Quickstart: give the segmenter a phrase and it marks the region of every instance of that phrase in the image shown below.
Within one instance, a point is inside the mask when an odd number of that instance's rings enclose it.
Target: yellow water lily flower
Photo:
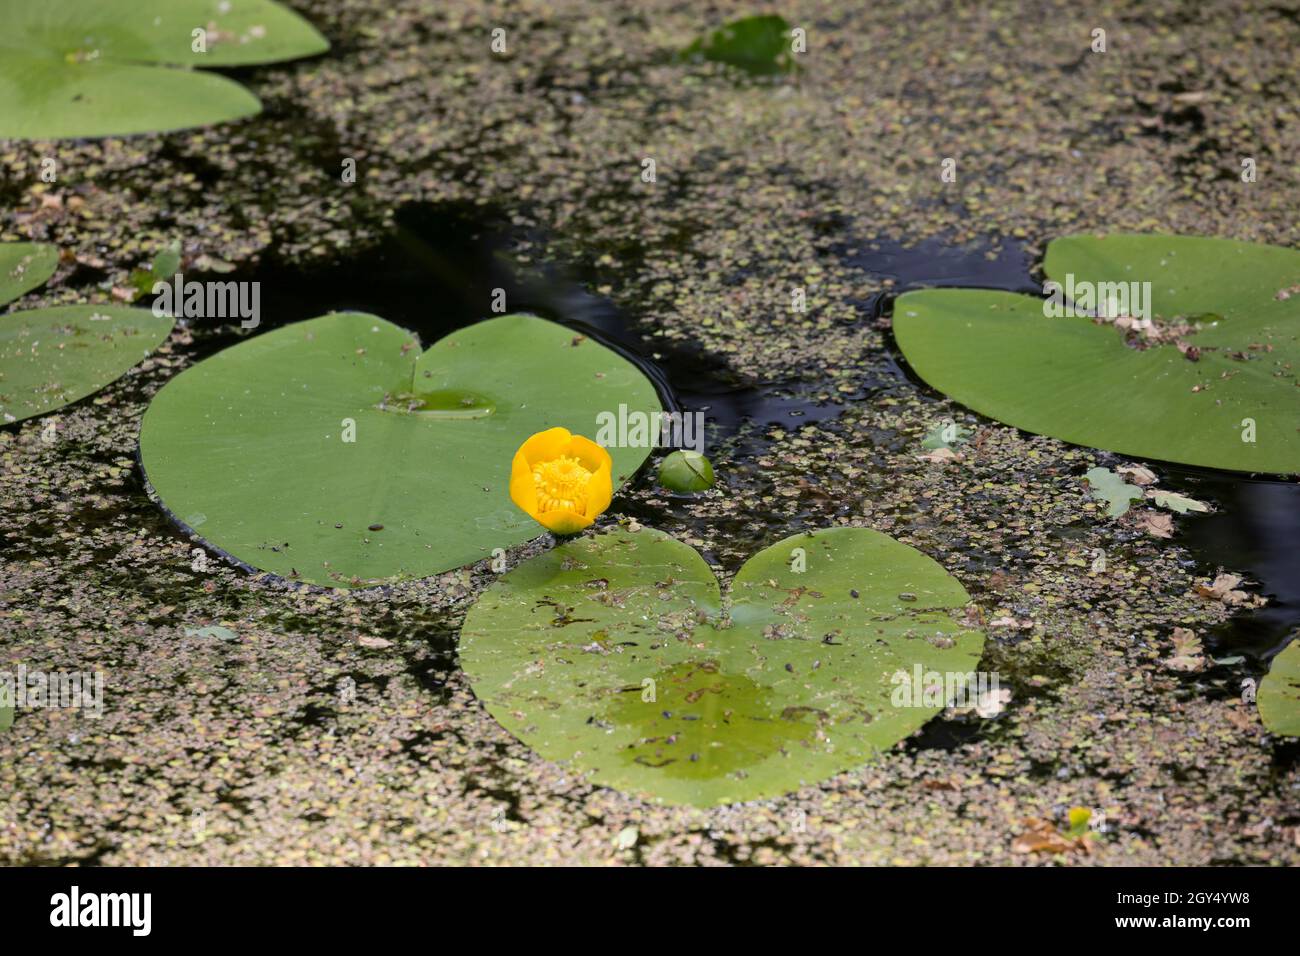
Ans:
[[[510,497],[516,505],[553,533],[563,535],[574,534],[589,526],[609,506],[612,496],[612,459],[605,449],[585,437],[572,434],[565,428],[555,427],[535,434],[526,440],[516,453],[512,462]]]

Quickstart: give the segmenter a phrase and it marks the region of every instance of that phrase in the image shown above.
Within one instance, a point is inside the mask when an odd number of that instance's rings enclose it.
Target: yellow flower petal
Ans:
[[[519,450],[525,457],[530,467],[540,462],[556,458],[563,454],[570,442],[572,435],[566,428],[556,427],[532,435],[523,444]]]
[[[523,448],[516,452],[512,463],[509,490],[512,501],[520,508],[532,516],[537,511],[537,501],[536,488],[531,469]]]
[[[563,535],[576,534],[592,524],[594,519],[588,518],[571,511],[552,511],[532,517],[553,533]]]
[[[588,496],[587,513],[591,515],[592,519],[607,510],[611,503],[613,490],[612,483],[612,462],[606,453],[606,461],[601,464],[590,480]]]
[[[612,460],[606,450],[585,437],[571,434],[567,429],[557,427],[529,436],[516,453],[511,464],[510,497],[516,505],[553,533],[565,535],[574,534],[591,525],[596,517],[608,508],[612,498]]]
[[[611,457],[606,449],[581,435],[572,435],[568,447],[568,454],[578,458],[589,471],[595,472],[603,465],[612,468],[612,461]]]

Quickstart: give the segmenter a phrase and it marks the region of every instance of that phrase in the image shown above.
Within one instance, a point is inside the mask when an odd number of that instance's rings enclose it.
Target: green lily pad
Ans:
[[[148,269],[134,269],[127,280],[136,294],[131,301],[135,301],[151,293],[158,282],[171,283],[180,269],[182,261],[180,243],[174,242],[156,254]]]
[[[0,306],[10,302],[45,283],[56,272],[59,256],[58,249],[54,246],[40,243],[0,243]]]
[[[232,79],[190,68],[243,66],[276,62],[317,54],[329,48],[326,40],[305,19],[274,0],[3,0],[0,8],[0,139],[48,139],[103,136],[165,131],[217,123],[257,114],[262,106],[256,97]],[[205,30],[205,52],[195,52],[193,30]]]
[[[1141,457],[1233,470],[1281,473],[1300,472],[1300,433],[1295,425],[1300,389],[1300,252],[1273,246],[1211,238],[1119,235],[1104,237],[1077,236],[1055,240],[1048,246],[1045,268],[1048,278],[1061,284],[1150,282],[1155,338],[1086,316],[1046,317],[1042,298],[984,290],[936,289],[905,293],[896,303],[893,325],[898,344],[915,371],[929,384],[976,411],[1013,426],[1078,444]]]
[[[629,360],[557,323],[525,315],[503,316],[460,329],[422,353],[415,335],[371,314],[337,313],[269,331],[229,348],[178,375],[157,394],[142,420],[140,444],[143,469],[162,505],[212,546],[257,569],[315,584],[347,587],[420,577],[471,563],[536,537],[542,529],[511,502],[508,489],[513,455],[529,435],[558,425],[588,436],[595,434],[598,414],[624,405],[647,414],[662,410],[652,383]],[[610,448],[616,486],[642,466],[650,447]]]
[[[1132,500],[1141,499],[1144,493],[1140,487],[1127,483],[1119,476],[1108,469],[1096,467],[1089,470],[1085,476],[1090,485],[1094,497],[1107,503],[1107,515],[1111,517],[1121,516],[1128,511]]]
[[[1209,506],[1205,503],[1178,493],[1154,489],[1147,492],[1147,496],[1158,506],[1182,514],[1190,512],[1209,512]]]
[[[85,397],[115,381],[158,347],[172,330],[173,318],[154,316],[150,311],[105,305],[78,305],[21,311],[0,315],[0,425],[47,413]],[[43,284],[53,274],[58,262],[58,249],[45,244],[17,243],[0,245],[0,306]]]
[[[1257,695],[1257,705],[1262,721],[1270,732],[1286,736],[1300,736],[1300,641],[1294,641],[1272,660],[1269,672],[1260,683]]]
[[[695,41],[682,54],[687,58],[699,56],[711,61],[724,63],[757,75],[787,72],[795,67],[791,43],[791,26],[785,19],[777,15],[755,15],[736,20]]]
[[[944,707],[943,701],[893,699],[903,685],[898,674],[968,675],[978,665],[984,634],[961,625],[953,613],[969,601],[964,588],[931,558],[878,532],[852,527],[790,537],[754,555],[736,575],[725,602],[712,570],[692,548],[658,531],[642,528],[578,538],[524,563],[487,589],[467,615],[459,641],[460,661],[478,697],[501,724],[548,760],[570,761],[599,783],[666,801],[704,806],[774,796],[852,768],[908,736]]]
[[[954,446],[967,442],[971,431],[951,421],[942,421],[932,426],[922,441],[922,448],[930,451],[946,448],[950,449]]]

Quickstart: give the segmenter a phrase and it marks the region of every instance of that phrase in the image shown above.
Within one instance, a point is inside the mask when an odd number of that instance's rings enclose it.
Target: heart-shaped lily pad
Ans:
[[[1118,235],[1061,238],[1048,245],[1046,275],[1082,304],[1106,306],[1111,319],[1046,315],[1042,298],[1000,292],[940,288],[906,293],[896,303],[893,325],[898,344],[912,367],[929,384],[978,412],[1016,427],[1075,443],[1141,457],[1233,470],[1281,473],[1300,472],[1300,251],[1253,243],[1194,237]],[[1122,312],[1135,313],[1145,283],[1150,282],[1151,326],[1133,322]]]
[[[1273,733],[1286,736],[1300,736],[1300,641],[1294,641],[1273,659],[1269,671],[1260,684],[1257,696],[1257,705],[1263,723]]]
[[[146,310],[100,305],[76,305],[23,311],[0,315],[0,423],[9,423],[40,415],[90,395],[119,378],[162,343],[174,324],[169,316],[158,317]],[[42,244],[18,243],[0,245],[0,306],[44,283],[54,272],[58,259],[57,248]]]
[[[0,139],[44,139],[105,136],[171,130],[222,122],[256,114],[262,106],[256,97],[231,79],[188,68],[242,66],[282,61],[321,53],[329,43],[302,17],[273,0],[8,0],[0,3]]]
[[[467,615],[460,638],[460,661],[477,695],[501,724],[547,759],[570,762],[600,783],[667,801],[705,806],[774,796],[852,768],[912,733],[943,708],[943,700],[923,696],[921,683],[973,673],[982,652],[984,635],[963,625],[954,612],[969,601],[965,589],[938,564],[915,550],[871,529],[841,528],[790,537],[753,556],[735,577],[725,603],[712,570],[692,548],[654,529],[616,530],[571,541],[521,564],[487,589]],[[904,699],[902,674],[917,692]]]
[[[250,566],[301,581],[344,587],[424,576],[480,560],[537,536],[542,529],[511,502],[508,489],[513,455],[529,435],[558,425],[588,436],[596,434],[598,413],[627,408],[649,414],[662,411],[654,387],[635,365],[606,347],[556,323],[525,315],[504,316],[460,329],[422,353],[415,335],[373,315],[340,312],[260,334],[188,369],[161,389],[143,418],[140,441],[143,470],[164,507],[207,542]],[[641,467],[651,448],[610,448],[615,487]]]

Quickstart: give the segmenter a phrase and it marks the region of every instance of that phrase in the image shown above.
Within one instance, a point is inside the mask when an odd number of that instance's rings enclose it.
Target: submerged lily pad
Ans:
[[[952,613],[969,601],[964,588],[931,558],[876,531],[842,527],[788,538],[753,556],[735,577],[725,602],[712,570],[694,549],[660,532],[619,530],[577,539],[522,564],[490,587],[468,613],[459,644],[460,659],[477,695],[501,724],[547,759],[572,762],[599,783],[667,801],[705,806],[774,796],[855,767],[918,729],[945,705],[921,694],[895,702],[903,675],[968,675],[981,656],[984,635],[961,624]]]
[[[317,54],[329,48],[326,40],[305,19],[274,0],[22,0],[0,3],[0,139],[46,139],[107,136],[172,130],[223,122],[256,114],[262,108],[258,98],[231,79],[189,68],[243,66],[276,62]],[[202,30],[203,51],[196,51],[195,30]]]
[[[1108,283],[1150,282],[1151,327],[1080,316],[1046,317],[1042,298],[983,290],[937,289],[905,293],[896,303],[893,325],[898,344],[912,367],[929,384],[976,411],[1013,426],[1078,444],[1143,457],[1232,470],[1283,473],[1300,472],[1300,432],[1296,428],[1300,393],[1300,252],[1273,246],[1211,238],[1119,235],[1059,238],[1048,246],[1045,270],[1050,279],[1077,291]],[[1103,305],[1111,299],[1103,286],[1092,302]]]
[[[795,67],[792,49],[790,24],[779,15],[757,15],[738,19],[695,41],[682,54],[687,58],[699,56],[711,61],[724,63],[757,75],[787,72]]]
[[[171,331],[173,320],[144,310],[104,305],[77,305],[0,314],[0,423],[10,423],[43,414],[85,397],[116,380],[158,347]],[[0,245],[0,306],[43,284],[54,272],[59,257],[56,247],[42,244],[17,243]]]
[[[212,546],[257,569],[320,585],[353,586],[420,577],[478,561],[537,536],[538,526],[511,503],[508,490],[512,459],[521,442],[536,432],[560,425],[580,434],[594,434],[598,414],[621,406],[648,414],[662,411],[654,386],[633,364],[609,349],[556,323],[525,315],[503,316],[458,330],[422,353],[415,335],[371,314],[337,313],[276,329],[240,343],[185,371],[162,388],[143,417],[140,442],[143,468],[163,506]],[[643,464],[650,447],[610,448],[616,487]]]
[[[1270,732],[1286,736],[1300,736],[1300,641],[1294,641],[1273,659],[1269,671],[1260,684],[1257,696],[1257,704],[1261,719]]]

